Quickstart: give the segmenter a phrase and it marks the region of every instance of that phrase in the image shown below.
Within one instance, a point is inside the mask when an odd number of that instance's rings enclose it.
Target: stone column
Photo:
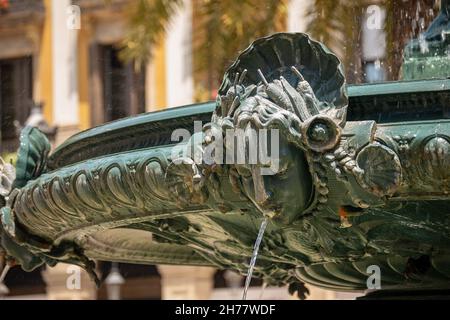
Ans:
[[[159,265],[158,270],[161,276],[162,296],[161,294],[163,300],[192,300],[209,299],[211,296],[214,284],[214,274],[217,269],[210,267],[173,266],[171,265]]]
[[[47,296],[49,300],[95,300],[97,296],[97,290],[94,282],[89,277],[87,273],[79,267],[67,264],[59,263],[54,268],[47,267],[45,271],[43,271],[43,278],[47,285]]]
[[[191,0],[184,0],[183,6],[175,15],[171,21],[170,25],[166,34],[166,48],[165,52],[166,56],[166,101],[167,107],[173,107],[193,103],[194,89],[193,81],[192,58],[192,4]]]
[[[77,38],[79,25],[75,24],[71,25],[69,19],[78,19],[76,11],[68,15],[68,9],[71,4],[71,0],[52,0],[51,4],[52,34],[52,51],[53,67],[52,71],[53,91],[53,125],[58,125],[58,131],[55,143],[58,145],[66,139],[79,131],[78,87],[77,78]]]

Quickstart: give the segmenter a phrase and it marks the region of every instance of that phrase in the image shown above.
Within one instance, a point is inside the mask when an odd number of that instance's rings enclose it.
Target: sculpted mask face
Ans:
[[[339,60],[325,48],[304,35],[293,35],[283,34],[256,42],[243,51],[227,71],[218,93],[217,106],[209,128],[217,127],[223,130],[233,129],[235,137],[244,136],[246,155],[264,140],[264,135],[259,135],[263,131],[267,131],[266,139],[271,139],[266,143],[271,149],[268,159],[278,161],[274,167],[266,162],[267,158],[251,161],[226,163],[233,186],[237,186],[263,214],[280,220],[286,224],[291,222],[323,200],[320,196],[328,192],[321,185],[312,158],[314,154],[333,149],[339,143],[341,128],[345,122],[346,108],[348,101],[345,89],[345,81]],[[268,138],[273,130],[278,130],[276,159],[274,159],[272,138]],[[275,169],[273,174],[268,173],[268,166]],[[257,142],[255,142],[252,131],[256,132]],[[280,46],[284,50],[282,56],[279,50]],[[229,148],[226,141],[225,148]]]
[[[237,170],[241,177],[244,192],[259,209],[265,214],[271,216],[275,216],[284,222],[289,223],[301,214],[308,206],[313,191],[313,187],[308,167],[303,151],[287,141],[286,137],[280,136],[279,145],[278,171],[274,175],[263,174],[262,166],[257,164],[238,166]]]

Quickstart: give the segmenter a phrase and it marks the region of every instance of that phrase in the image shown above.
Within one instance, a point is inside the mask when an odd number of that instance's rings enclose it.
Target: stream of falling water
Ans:
[[[246,301],[248,289],[251,281],[254,267],[255,266],[258,253],[259,249],[269,218],[266,216],[262,222],[259,230],[257,238],[254,245],[252,257],[251,258],[249,267],[246,278],[244,290],[242,299]]]
[[[5,264],[5,265],[0,276],[0,284],[2,284],[3,283],[6,276],[10,268],[8,264]]]

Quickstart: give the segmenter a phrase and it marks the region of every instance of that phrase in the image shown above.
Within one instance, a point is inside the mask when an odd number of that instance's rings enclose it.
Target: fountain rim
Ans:
[[[209,102],[198,103],[159,110],[140,114],[120,119],[96,126],[80,132],[70,137],[53,151],[50,157],[50,162],[60,162],[64,155],[75,151],[80,148],[84,149],[98,145],[101,140],[110,138],[114,135],[123,134],[130,132],[134,129],[144,128],[149,125],[164,121],[169,121],[181,118],[192,117],[211,114],[214,110],[216,106],[215,101],[207,101]],[[426,80],[415,80],[349,85],[347,87],[349,100],[361,97],[382,96],[401,94],[417,93],[442,92],[450,91],[450,78],[436,79]],[[74,163],[65,163],[62,160],[64,166]],[[58,164],[55,168],[62,167]]]

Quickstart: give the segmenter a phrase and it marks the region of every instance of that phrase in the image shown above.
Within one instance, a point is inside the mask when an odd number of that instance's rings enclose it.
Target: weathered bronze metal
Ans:
[[[27,128],[22,133],[14,186],[2,182],[1,196],[6,203],[2,210],[2,245],[8,256],[30,270],[44,263],[52,265],[60,261],[76,264],[93,273],[94,260],[155,264],[209,265],[246,272],[257,230],[264,216],[270,217],[254,274],[272,285],[290,284],[292,290],[303,290],[302,282],[334,290],[365,290],[369,265],[380,266],[382,289],[446,288],[450,286],[450,79],[402,82],[347,87],[339,60],[322,45],[303,34],[280,33],[256,41],[239,56],[226,73],[215,103],[189,106],[120,120],[74,135],[49,156],[49,143],[37,129]],[[260,174],[266,163],[223,164],[220,157],[206,158],[208,148],[223,139],[225,152],[231,143],[224,132],[228,129],[240,129],[251,144],[251,130],[278,129],[280,133],[279,150],[279,170],[272,175]],[[171,139],[172,130],[182,128],[193,131],[193,120],[209,121],[189,141],[176,145]],[[200,163],[194,156],[199,154],[204,156]],[[11,171],[1,173],[10,180]]]

